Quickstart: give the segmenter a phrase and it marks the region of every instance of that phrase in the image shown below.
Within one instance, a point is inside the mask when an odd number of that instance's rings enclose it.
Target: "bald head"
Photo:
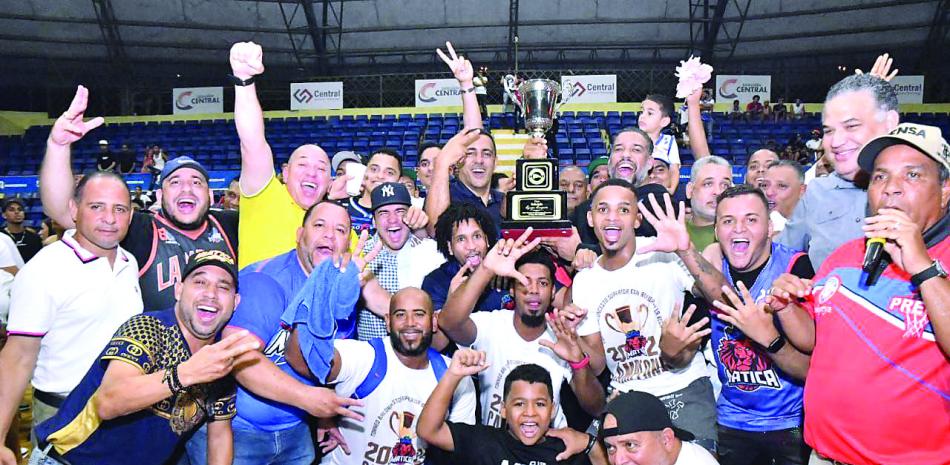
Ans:
[[[399,310],[424,309],[430,316],[433,312],[433,303],[428,293],[418,288],[412,287],[408,287],[400,290],[394,294],[390,302],[390,307],[389,311],[390,315]]]
[[[331,165],[329,157],[323,149],[316,145],[306,144],[299,147],[292,152],[288,161],[284,166],[282,172],[284,183],[290,195],[301,208],[306,209],[324,199],[331,179]]]

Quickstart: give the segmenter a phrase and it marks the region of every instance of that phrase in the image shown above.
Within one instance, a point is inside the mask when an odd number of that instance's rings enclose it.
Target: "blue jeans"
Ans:
[[[239,425],[237,420],[232,422],[234,459],[232,465],[311,465],[315,458],[314,446],[308,425],[303,422],[293,427],[283,430],[271,432],[254,428],[246,424]],[[196,431],[186,446],[186,455],[191,465],[207,465],[207,426]],[[184,465],[181,460],[178,465]]]

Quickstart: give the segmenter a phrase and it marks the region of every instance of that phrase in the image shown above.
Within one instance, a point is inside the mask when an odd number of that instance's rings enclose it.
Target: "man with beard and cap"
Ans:
[[[774,281],[767,304],[777,313],[791,344],[812,355],[805,387],[805,441],[814,449],[810,465],[891,463],[910,464],[945,463],[950,455],[950,416],[946,415],[950,399],[950,310],[950,283],[946,272],[950,257],[950,147],[937,127],[903,123],[885,135],[870,140],[857,155],[858,166],[871,175],[867,195],[870,211],[862,229],[865,236],[840,246],[825,261],[812,281],[785,274]],[[880,262],[868,267],[862,264],[869,243],[884,247]]]
[[[633,390],[649,392],[659,397],[666,403],[675,424],[697,435],[704,447],[715,451],[716,433],[715,425],[716,413],[712,386],[708,377],[704,359],[698,350],[709,329],[703,329],[709,319],[704,317],[694,321],[695,305],[682,312],[685,293],[714,298],[721,294],[722,275],[702,257],[686,235],[674,233],[662,222],[652,220],[669,217],[662,211],[674,212],[669,196],[664,195],[665,210],[660,207],[655,196],[647,196],[657,217],[637,205],[637,197],[632,184],[620,179],[611,179],[600,186],[593,196],[589,220],[596,232],[603,252],[590,268],[583,269],[575,276],[572,289],[574,304],[587,313],[577,330],[589,352],[594,370],[599,372],[606,366],[610,372],[612,389],[625,392]],[[656,238],[641,238],[635,234],[641,212],[657,230]],[[685,229],[685,210],[681,203],[675,220],[677,228]]]
[[[264,71],[262,47],[252,42],[241,42],[233,45],[230,52],[230,62],[235,94],[234,122],[241,142],[242,164],[240,182],[242,196],[241,207],[239,262],[242,267],[281,254],[295,247],[295,232],[307,209],[322,200],[329,198],[337,200],[347,198],[345,187],[347,176],[340,176],[331,182],[331,162],[326,152],[315,144],[305,144],[295,149],[282,169],[282,175],[279,179],[275,173],[274,154],[266,139],[263,112],[259,103],[254,82]]]
[[[330,417],[338,414],[352,415],[344,408],[354,402],[336,396],[331,390],[314,386],[314,382],[297,374],[286,361],[285,352],[289,330],[281,325],[281,316],[316,267],[326,260],[343,255],[349,248],[350,222],[345,207],[331,201],[322,201],[309,209],[298,231],[297,247],[289,252],[244,268],[239,275],[242,299],[223,334],[246,330],[259,342],[259,351],[250,352],[246,361],[235,368],[234,375],[239,384],[236,404],[239,411],[233,422],[235,464],[310,464],[316,455],[310,433],[307,416]],[[388,309],[389,296],[374,279],[362,285],[364,300],[378,309]],[[186,446],[191,465],[204,465],[203,452],[207,446],[207,432],[203,429],[196,432]],[[337,337],[343,338],[355,336],[356,312],[354,307],[349,317],[336,322],[338,328]],[[355,260],[358,266],[373,258],[379,250],[371,249],[364,258]]]
[[[193,430],[206,423],[209,434],[208,447],[204,452],[210,465],[232,464],[231,418],[235,415],[234,383],[229,375],[242,355],[259,345],[244,331],[221,339],[221,332],[239,301],[236,263],[227,253],[214,250],[197,252],[191,256],[183,272],[182,284],[176,287],[176,304],[163,310],[134,316],[119,327],[56,415],[37,427],[37,442],[29,463],[47,465],[113,465],[126,464],[159,465],[164,463]]]
[[[573,165],[569,165],[561,169],[559,176],[559,188],[567,193],[567,205],[568,215],[572,214],[577,205],[587,200],[589,192],[587,177],[581,168]]]
[[[344,442],[323,457],[322,464],[348,464],[371,456],[373,463],[423,463],[430,454],[426,442],[416,435],[418,419],[427,400],[449,365],[448,359],[430,347],[434,333],[437,329],[432,303],[425,291],[410,286],[393,295],[386,321],[389,336],[365,341],[335,340],[331,367],[326,380],[340,396],[361,399],[363,406],[351,409],[365,419],[383,419],[377,426],[344,418],[338,424]],[[466,379],[453,391],[451,412],[446,415],[449,421],[474,424],[476,400],[472,379]],[[297,350],[289,359],[297,370],[307,374],[310,369]],[[389,457],[387,461],[375,457]]]
[[[353,231],[358,234],[365,230],[372,236],[376,234],[373,218],[372,195],[376,187],[383,183],[398,183],[402,170],[402,159],[396,151],[388,148],[382,148],[372,152],[367,161],[367,166],[362,185],[362,193],[357,196],[350,197],[347,206],[351,219]],[[411,225],[413,230],[424,228],[428,219],[415,212],[411,217],[414,221]]]
[[[153,215],[135,212],[121,246],[136,258],[139,268],[139,278],[145,311],[160,310],[174,305],[175,285],[181,281],[181,274],[187,255],[200,250],[219,250],[234,255],[237,250],[238,217],[236,212],[210,209],[211,201],[207,172],[203,166],[189,157],[182,156],[166,163],[160,177],[161,187],[155,192],[162,209]],[[51,129],[40,175],[40,193],[45,212],[57,223],[67,228],[75,226],[68,207],[74,184],[70,160],[71,145],[105,121],[100,117],[84,122],[82,117],[88,102],[88,90],[80,85],[69,109],[58,118]]]
[[[842,79],[828,90],[822,114],[824,136],[822,140],[825,156],[834,159],[834,174],[811,181],[807,190],[777,240],[790,247],[807,251],[814,266],[820,268],[826,258],[841,245],[862,235],[862,221],[866,213],[867,195],[863,188],[866,178],[857,162],[858,151],[866,142],[895,128],[899,121],[897,93],[888,82],[872,74],[857,74]]]
[[[815,276],[807,255],[773,242],[767,200],[760,190],[745,183],[726,189],[717,199],[715,231],[718,242],[708,246],[703,255],[710,264],[716,264],[726,279],[723,289],[724,299],[713,301],[719,312],[712,312],[711,350],[722,389],[717,401],[718,419],[718,453],[721,463],[739,465],[765,462],[780,464],[806,464],[808,451],[801,436],[803,383],[808,367],[808,356],[788,344],[772,314],[766,311],[764,302],[773,281],[782,273],[791,273],[803,279]],[[685,224],[664,220],[662,228],[665,233],[679,235],[678,241],[689,240]]]
[[[582,408],[590,415],[598,415],[604,404],[604,392],[572,326],[565,323],[556,310],[549,314],[555,294],[554,276],[555,270],[551,255],[540,251],[532,251],[540,242],[539,237],[529,242],[531,227],[517,239],[499,240],[487,254],[484,260],[450,296],[442,309],[439,319],[441,329],[453,342],[486,353],[489,368],[479,374],[483,424],[500,428],[502,421],[500,405],[504,396],[501,388],[509,372],[515,367],[529,363],[541,365],[550,375],[554,389],[552,397],[555,404],[555,427],[566,426],[566,420],[560,408],[560,388],[563,381],[568,381]],[[513,284],[511,292],[514,297],[514,310],[499,309],[489,312],[473,312],[483,290],[496,275],[511,278]]]
[[[76,228],[65,232],[62,239],[43,249],[18,272],[12,288],[7,330],[9,337],[0,356],[0,438],[5,435],[29,382],[33,387],[32,415],[35,426],[55,414],[68,394],[76,388],[83,376],[114,332],[130,317],[143,311],[135,258],[121,247],[120,242],[127,232],[132,212],[128,187],[119,176],[110,172],[94,172],[82,178],[76,188],[76,196],[68,201],[70,216],[75,219]],[[0,463],[8,465],[11,453],[0,446]]]
[[[412,199],[406,187],[398,182],[386,182],[376,186],[372,193],[372,210],[376,233],[366,244],[367,250],[376,248],[377,244],[383,244],[378,253],[367,266],[384,290],[392,294],[406,287],[421,287],[425,276],[445,262],[445,258],[438,251],[435,241],[427,238],[418,238],[417,232],[424,234],[426,223],[428,219],[423,211],[411,207]],[[385,336],[387,331],[384,318],[367,309],[359,309],[357,334],[360,341]]]
[[[691,441],[696,438],[692,433],[677,427],[672,423],[662,401],[649,393],[635,391],[621,394],[607,404],[606,411],[599,437],[605,447],[610,465],[717,465],[718,461],[708,452]]]
[[[769,166],[764,176],[759,181],[757,185],[763,192],[768,200],[768,204],[773,227],[774,234],[778,234],[783,230],[799,201],[806,190],[805,175],[801,165],[796,162],[788,160],[779,160]]]

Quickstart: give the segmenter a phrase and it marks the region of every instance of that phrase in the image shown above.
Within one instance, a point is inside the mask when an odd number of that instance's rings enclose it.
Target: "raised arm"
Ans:
[[[702,120],[700,101],[702,93],[702,88],[700,87],[686,98],[688,115],[687,131],[689,138],[689,144],[695,161],[703,157],[709,156],[710,152]],[[679,173],[673,173],[678,177]]]
[[[80,85],[69,108],[55,121],[47,141],[47,146],[40,173],[40,194],[45,213],[56,222],[68,229],[75,226],[68,208],[68,201],[73,196],[74,184],[70,153],[71,145],[83,137],[90,131],[102,125],[105,120],[100,116],[84,122],[83,118],[88,102],[88,89]]]
[[[453,136],[444,146],[434,160],[433,173],[424,208],[429,219],[428,226],[428,232],[430,236],[434,236],[436,223],[438,219],[451,203],[449,186],[451,169],[466,156],[466,149],[480,137],[480,129],[466,129]]]
[[[488,368],[484,352],[467,349],[459,349],[454,354],[449,368],[438,383],[423,408],[416,427],[416,433],[429,444],[450,452],[455,451],[455,443],[450,429],[446,421],[446,415],[459,382],[464,378],[474,375]]]
[[[474,73],[471,63],[461,55],[457,55],[455,50],[450,42],[446,42],[446,46],[449,53],[447,55],[440,49],[436,50],[437,54],[448,66],[459,83],[463,109],[463,125],[464,129],[483,128],[483,122],[477,100],[477,96],[474,91],[475,87],[473,83]]]
[[[258,194],[275,175],[275,167],[273,153],[265,137],[263,112],[257,97],[255,83],[244,86],[235,86],[234,122],[240,139],[242,161],[240,183],[242,193],[249,195]],[[240,42],[233,45],[230,52],[230,62],[233,75],[240,79],[245,80],[258,76],[264,71],[261,46],[252,42]]]

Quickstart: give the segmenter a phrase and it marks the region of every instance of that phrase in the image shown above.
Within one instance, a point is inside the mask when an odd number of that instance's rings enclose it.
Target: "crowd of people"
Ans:
[[[6,202],[0,246],[0,271],[13,278],[0,358],[0,435],[10,432],[27,385],[33,386],[30,464],[475,464],[950,464],[950,309],[950,285],[944,265],[950,258],[950,148],[938,128],[901,121],[886,56],[869,73],[851,75],[832,85],[823,104],[821,146],[832,167],[806,169],[767,147],[750,155],[743,184],[734,184],[731,162],[709,153],[699,88],[687,98],[689,143],[695,158],[682,201],[675,198],[680,162],[677,141],[667,132],[675,112],[672,99],[659,93],[646,96],[638,124],[610,135],[610,156],[559,171],[572,228],[567,235],[503,234],[507,193],[492,187],[498,147],[483,124],[472,64],[451,47],[438,53],[461,85],[464,128],[446,143],[420,146],[417,184],[403,179],[402,156],[384,148],[363,157],[346,151],[330,157],[319,145],[300,145],[282,167],[275,164],[254,82],[264,76],[263,49],[249,41],[231,47],[236,129],[241,141],[241,172],[214,208],[205,167],[189,157],[151,157],[160,176],[152,210],[133,208],[134,195],[119,175],[105,169],[73,179],[69,147],[105,121],[84,115],[89,92],[83,86],[51,129],[40,177],[42,207],[63,232],[47,246],[23,233],[23,203]],[[524,148],[524,158],[546,158],[546,141],[532,138]],[[21,459],[16,442],[0,448],[0,465],[15,465]]]

